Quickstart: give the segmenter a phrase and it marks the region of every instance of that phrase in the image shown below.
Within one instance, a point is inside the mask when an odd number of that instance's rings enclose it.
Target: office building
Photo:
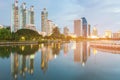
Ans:
[[[74,20],[74,35],[75,33],[77,37],[80,36],[82,36],[82,31],[81,20]]]

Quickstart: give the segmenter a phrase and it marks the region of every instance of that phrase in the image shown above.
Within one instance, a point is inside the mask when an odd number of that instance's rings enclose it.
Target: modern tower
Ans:
[[[36,31],[35,23],[34,16],[35,18],[34,6],[31,6],[29,10],[25,11],[27,12],[26,15],[27,18],[26,21],[27,24],[25,28],[28,29],[35,30]]]
[[[87,21],[85,17],[81,18],[82,20],[82,36],[86,38],[87,38],[87,32],[88,34],[87,27]]]
[[[48,29],[47,31],[48,27],[47,29],[48,25],[47,22],[48,24],[48,12],[47,12],[45,7],[41,13],[41,28],[42,32],[46,32],[47,34]]]
[[[74,34],[77,36],[81,36],[82,34],[81,21],[82,20],[74,20]]]
[[[19,13],[18,0],[15,0],[14,4],[12,6],[11,21],[11,32],[16,32],[19,28]]]
[[[26,7],[26,3],[24,3],[21,5],[20,16],[20,28],[25,28],[26,27],[26,23],[27,13]]]

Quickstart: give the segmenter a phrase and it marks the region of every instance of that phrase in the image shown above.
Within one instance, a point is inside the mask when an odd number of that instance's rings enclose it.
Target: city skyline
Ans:
[[[20,2],[19,0],[19,5],[23,3],[23,2],[27,2],[26,3],[28,9],[30,5],[34,5],[35,9],[35,25],[38,27],[36,27],[40,32],[41,30],[41,16],[40,14],[41,12],[44,7],[47,8],[48,12],[49,12],[49,16],[48,18],[54,21],[59,27],[63,29],[65,27],[63,26],[68,26],[68,27],[70,30],[70,32],[73,32],[74,25],[73,24],[74,19],[80,19],[82,17],[86,17],[87,21],[88,21],[92,28],[93,28],[95,24],[98,30],[98,33],[102,33],[106,30],[113,30],[111,31],[115,32],[119,31],[120,21],[119,17],[120,15],[120,7],[119,5],[120,1],[116,1],[110,0],[112,1],[106,0],[101,0],[103,1],[97,0],[92,0],[91,2],[87,2],[87,0],[64,0],[60,1],[50,0],[49,1],[45,0],[44,1],[40,0],[31,1],[25,0],[27,1],[22,0]],[[5,25],[10,25],[11,8],[14,1],[15,0],[11,0],[7,2],[6,1],[0,0],[0,9],[1,13],[0,16],[1,16],[0,20],[0,24]]]

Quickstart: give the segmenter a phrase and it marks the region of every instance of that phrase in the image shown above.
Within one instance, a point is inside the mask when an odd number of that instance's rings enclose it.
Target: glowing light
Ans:
[[[23,52],[25,48],[25,46],[22,46],[21,49]]]
[[[93,52],[93,54],[96,55],[97,53],[97,51],[94,47]]]
[[[30,59],[34,59],[35,57],[35,55],[31,55],[30,58]]]
[[[55,60],[57,57],[56,53],[54,56]]]
[[[83,68],[85,65],[84,61],[82,64]]]
[[[24,42],[25,39],[24,35],[23,37],[22,35],[21,40],[23,40]]]
[[[100,37],[94,36],[90,36],[90,38],[94,39],[98,39]]]
[[[41,47],[44,47],[44,44],[41,44]]]
[[[15,76],[15,80],[17,78],[17,74],[15,74],[14,78]]]
[[[33,46],[31,43],[31,48],[32,50]]]

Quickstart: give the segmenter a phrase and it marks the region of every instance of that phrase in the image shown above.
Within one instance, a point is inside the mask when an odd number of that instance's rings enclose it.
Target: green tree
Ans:
[[[11,38],[11,34],[10,30],[9,30],[5,28],[1,28],[3,29],[0,29],[0,40],[10,40]]]
[[[38,35],[40,34],[36,31],[35,31],[28,29],[22,29],[18,30],[15,34],[15,38],[18,40],[31,40],[35,41],[39,39],[41,36],[42,35]]]
[[[58,27],[55,27],[52,32],[52,33],[51,37],[55,39],[60,39],[61,35],[60,31]]]

